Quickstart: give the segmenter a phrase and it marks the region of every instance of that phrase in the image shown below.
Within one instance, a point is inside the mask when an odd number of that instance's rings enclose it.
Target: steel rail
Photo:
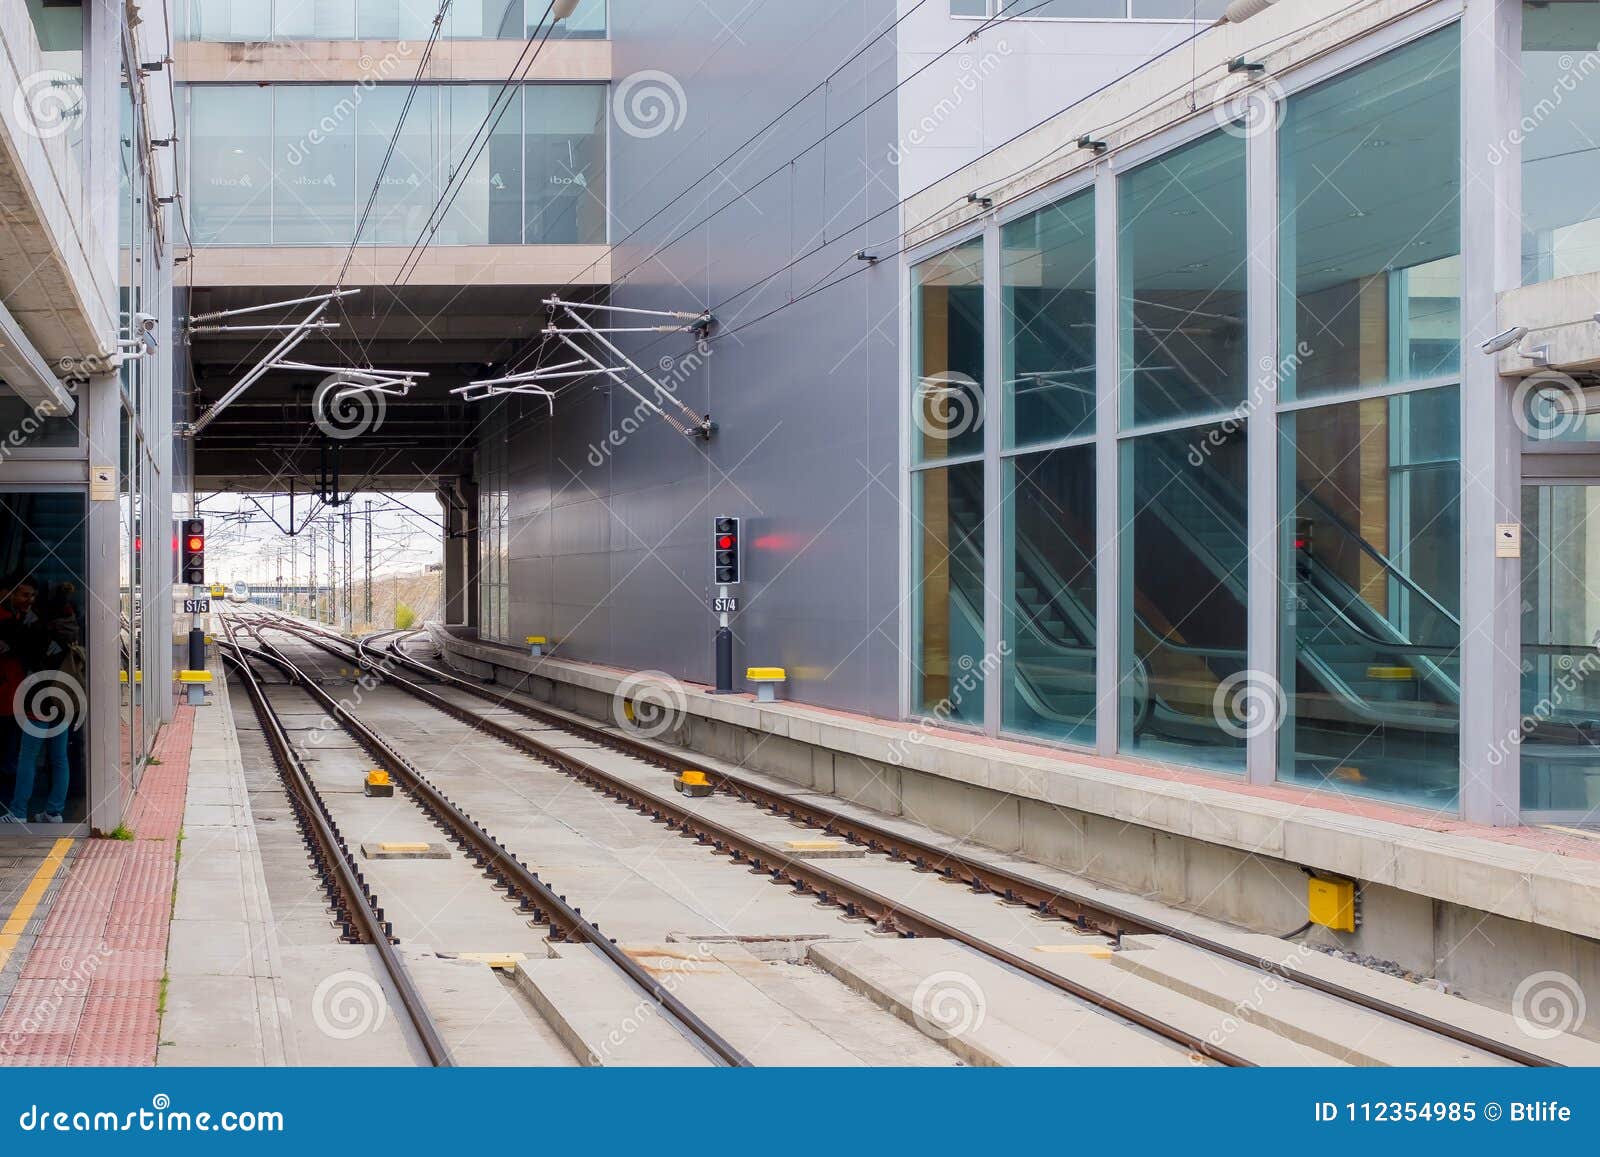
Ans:
[[[361,662],[386,681],[456,719],[541,760],[678,832],[765,875],[801,894],[842,909],[847,916],[864,917],[882,929],[908,936],[951,940],[1203,1056],[1230,1067],[1255,1067],[1252,1061],[1201,1036],[1168,1023],[1142,1009],[1105,992],[1044,967],[1036,961],[937,918],[903,906],[896,901],[636,786],[562,749],[480,715],[375,663]],[[272,623],[272,628],[291,634],[338,657],[349,658],[318,632],[302,632],[293,626]],[[359,656],[366,652],[339,638]]]
[[[609,748],[671,771],[691,767],[702,770],[714,787],[777,814],[913,864],[917,868],[961,880],[977,891],[986,891],[1117,939],[1126,934],[1163,936],[1501,1058],[1529,1067],[1564,1067],[1560,1062],[1519,1046],[1440,1019],[1175,924],[1062,889],[807,800],[800,800],[695,764],[692,753],[680,752],[548,709],[498,694],[454,672],[446,671],[407,655],[393,636],[383,652],[408,670],[530,718],[555,725]],[[350,647],[351,641],[329,635]],[[357,641],[358,654],[366,651]]]
[[[342,899],[338,906],[353,924],[361,942],[375,948],[433,1067],[453,1067],[454,1062],[425,1001],[394,946],[390,928],[358,869],[280,720],[250,665],[247,657],[268,658],[264,652],[247,650],[233,639],[231,629],[225,626],[229,638],[221,655],[239,672],[295,807],[301,819],[316,860]]]
[[[388,741],[260,636],[263,629],[277,630],[317,646],[317,642],[275,621],[256,626],[262,652],[275,654],[278,662],[330,717],[337,719],[467,852],[481,868],[521,896],[524,908],[532,912],[536,923],[548,923],[554,940],[570,939],[591,944],[615,969],[659,1006],[666,1017],[677,1024],[684,1035],[720,1064],[732,1067],[752,1066],[740,1050],[696,1014],[572,905],[425,778]],[[357,665],[387,681],[390,676],[368,664],[357,651]]]

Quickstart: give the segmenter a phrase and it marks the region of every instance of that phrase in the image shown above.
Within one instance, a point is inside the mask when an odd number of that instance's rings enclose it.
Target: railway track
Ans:
[[[986,893],[1116,940],[1125,935],[1159,935],[1521,1066],[1558,1066],[1549,1057],[1265,957],[1183,927],[1061,889],[820,804],[702,768],[686,753],[506,696],[405,653],[400,632],[386,633],[382,649],[287,620],[271,619],[266,623],[372,672],[391,685],[482,732],[531,755],[684,835],[795,888],[900,935],[946,937],[1225,1065],[1248,1065],[1244,1058],[1103,993],[1075,983],[1021,955],[846,881],[813,863],[743,835],[684,806],[643,790],[574,753],[467,709],[419,681],[424,679],[666,770],[701,769],[715,789],[771,813]]]
[[[250,664],[251,659],[270,663],[364,749],[413,801],[498,886],[505,889],[535,924],[546,926],[551,941],[588,944],[692,1043],[716,1064],[741,1068],[751,1064],[745,1056],[609,938],[595,924],[424,777],[398,750],[322,687],[320,682],[262,636],[266,624],[250,623],[256,645],[242,646],[225,616],[227,647],[224,653],[245,684],[285,777],[295,809],[311,818],[308,827],[316,861],[335,880],[336,914],[354,913],[359,942],[376,945],[384,967],[401,996],[403,1006],[434,1065],[450,1065],[449,1052],[416,985],[393,946],[393,938],[346,845]]]
[[[268,661],[290,675],[293,667],[264,651],[253,651],[240,645],[226,616],[223,620],[227,641],[222,657],[232,665],[246,689],[315,864],[326,885],[332,907],[348,941],[373,946],[431,1063],[436,1067],[452,1067],[451,1055],[413,977],[396,950],[390,927],[319,793],[250,664],[252,658]]]

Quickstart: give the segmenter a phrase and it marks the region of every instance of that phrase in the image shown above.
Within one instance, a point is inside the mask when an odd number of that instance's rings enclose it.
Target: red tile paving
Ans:
[[[176,865],[177,837],[182,825],[195,709],[180,705],[173,722],[162,728],[153,754],[156,761],[147,767],[125,823],[136,835],[131,842],[96,838],[83,844],[22,968],[21,978],[0,1013],[0,1065],[153,1065],[158,1041],[160,980],[164,973]]]

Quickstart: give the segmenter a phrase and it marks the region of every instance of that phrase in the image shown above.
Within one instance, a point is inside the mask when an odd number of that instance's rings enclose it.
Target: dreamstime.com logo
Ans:
[[[312,998],[312,1019],[317,1028],[326,1036],[335,1040],[350,1040],[378,1030],[386,1019],[387,1001],[382,988],[372,977],[358,971],[346,970],[327,976],[317,985]]]
[[[71,728],[81,728],[86,715],[86,693],[81,683],[71,675],[59,670],[48,669],[33,673],[22,680],[13,695],[12,712],[23,731],[34,738],[45,739],[53,737]]]
[[[1582,988],[1572,976],[1558,971],[1542,971],[1525,977],[1514,992],[1511,1007],[1513,1018],[1520,1031],[1536,1040],[1549,1040],[1577,1030],[1583,1023],[1586,1016],[1586,999]]]
[[[328,438],[339,441],[352,439],[381,428],[386,414],[385,395],[374,390],[351,391],[349,379],[336,375],[323,381],[313,394],[312,405],[316,425]]]
[[[926,438],[936,441],[950,441],[982,427],[985,415],[983,391],[974,378],[960,371],[948,370],[920,378],[916,390],[917,402],[913,409],[914,423]]]
[[[1274,730],[1287,715],[1287,699],[1283,688],[1273,676],[1262,671],[1244,670],[1230,675],[1219,683],[1213,697],[1212,710],[1218,726],[1227,734],[1237,739],[1247,740]]]
[[[1553,370],[1543,370],[1527,376],[1515,388],[1512,398],[1512,412],[1515,423],[1527,438],[1538,441],[1557,440],[1581,430],[1588,413],[1588,399],[1584,388],[1569,375]]]
[[[962,1036],[980,1028],[986,1017],[986,997],[981,987],[973,977],[961,971],[940,971],[925,977],[914,990],[911,1007],[918,1028],[932,1039],[945,1040]]]
[[[676,728],[688,713],[687,691],[676,679],[660,671],[648,670],[634,673],[620,682],[613,696],[612,714],[616,723],[645,739],[653,739]]]
[[[85,99],[81,79],[59,70],[46,69],[24,77],[13,95],[14,115],[23,131],[39,139],[48,139],[68,133],[83,117]]]
[[[671,74],[657,70],[641,70],[631,74],[618,83],[612,102],[613,113],[618,125],[627,135],[641,139],[650,139],[682,127],[687,116],[687,98],[681,83]]]
[[[244,1132],[281,1133],[285,1131],[284,1113],[273,1110],[263,1111],[251,1110],[193,1111],[172,1109],[172,1099],[167,1093],[157,1093],[151,1099],[150,1106],[126,1111],[94,1110],[57,1110],[32,1104],[18,1116],[19,1130],[29,1133],[125,1133]]]
[[[1231,135],[1242,138],[1252,137],[1275,128],[1283,117],[1285,92],[1273,77],[1254,75],[1244,70],[1227,73],[1215,88],[1212,112],[1218,127]]]

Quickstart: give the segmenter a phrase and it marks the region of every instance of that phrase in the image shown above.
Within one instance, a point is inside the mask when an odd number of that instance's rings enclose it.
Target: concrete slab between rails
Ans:
[[[588,1066],[623,1067],[703,1067],[712,1063],[665,1017],[652,999],[628,983],[595,949],[585,945],[553,946],[550,958],[518,962],[513,976],[534,1008],[580,1064]]]
[[[1254,786],[1205,772],[1121,758],[1104,758],[1022,741],[979,737],[793,703],[759,704],[750,696],[714,696],[696,685],[680,684],[683,712],[655,742],[680,746],[708,770],[770,776],[803,791],[819,792],[1138,895],[1259,932],[1282,932],[1306,921],[1306,871],[1350,878],[1360,884],[1362,923],[1353,935],[1313,929],[1309,939],[1326,947],[1395,964],[1500,1010],[1508,1009],[1521,983],[1540,972],[1559,972],[1600,1009],[1600,924],[1600,842],[1541,828],[1490,828],[1360,798],[1283,786]],[[429,624],[430,637],[457,669],[605,726],[618,727],[617,690],[632,672],[559,658],[533,656]],[[1574,1030],[1600,1038],[1600,1016]]]
[[[1184,1066],[1203,1062],[1175,1044],[1104,1014],[1088,1004],[1052,990],[952,941],[932,939],[823,942],[810,946],[811,961],[855,991],[938,1042],[968,1064],[984,1066]]]
[[[183,835],[167,952],[168,989],[157,1052],[157,1065],[281,1066],[300,1063],[290,1023],[291,1007],[233,717],[228,701],[228,683],[219,673],[212,684],[216,709],[196,713]]]

